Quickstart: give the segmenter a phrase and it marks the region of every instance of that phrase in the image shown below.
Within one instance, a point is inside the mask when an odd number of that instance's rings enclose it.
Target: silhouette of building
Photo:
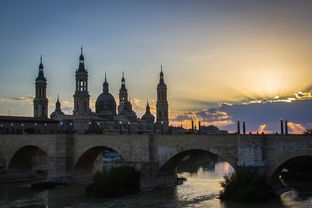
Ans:
[[[158,84],[157,87],[157,94],[156,113],[156,122],[158,127],[163,128],[164,128],[165,131],[167,131],[169,126],[168,111],[167,91],[167,87],[164,81],[164,77],[162,69],[162,64],[161,66],[160,79]]]
[[[46,78],[45,78],[43,69],[44,69],[42,61],[42,55],[40,58],[39,70],[38,75],[35,81],[35,97],[33,102],[34,104],[34,117],[43,118],[48,118],[48,100],[46,96],[47,82]]]
[[[88,73],[85,68],[84,61],[83,50],[81,46],[81,54],[79,60],[79,67],[76,71],[76,88],[74,96],[74,107],[73,114],[76,115],[90,115],[91,111],[89,107],[89,103],[90,97],[88,90]]]
[[[61,103],[58,95],[55,105],[55,109],[50,115],[48,119],[48,100],[46,91],[47,89],[47,80],[44,75],[42,57],[40,57],[39,71],[35,83],[34,113],[34,117],[0,116],[0,133],[76,133],[80,134],[87,133],[137,133],[168,132],[169,121],[168,116],[167,85],[164,83],[162,67],[161,66],[160,79],[157,89],[157,122],[154,123],[155,119],[150,110],[149,104],[147,101],[146,111],[142,118],[138,118],[136,113],[133,111],[131,102],[128,98],[128,92],[126,85],[124,73],[122,73],[121,86],[119,92],[119,104],[116,112],[116,102],[114,97],[109,91],[109,85],[105,72],[105,77],[103,85],[103,92],[97,98],[95,106],[95,113],[90,110],[90,95],[88,91],[88,72],[85,66],[85,59],[82,47],[79,59],[79,65],[75,73],[75,91],[73,97],[74,103],[73,110],[73,114],[69,115],[64,114],[61,108]]]
[[[119,92],[119,103],[116,112],[116,102],[114,96],[109,91],[109,85],[106,74],[105,75],[103,86],[103,91],[97,98],[95,106],[95,112],[92,112],[89,107],[90,97],[88,90],[88,72],[85,67],[83,51],[81,47],[81,54],[79,58],[79,67],[76,71],[76,88],[74,96],[74,109],[72,115],[65,115],[61,110],[59,98],[56,104],[55,111],[51,114],[51,118],[59,121],[59,130],[65,132],[88,133],[99,133],[112,132],[120,133],[124,132],[133,133],[149,133],[154,132],[167,131],[169,125],[168,112],[167,89],[166,85],[164,82],[162,68],[160,74],[160,81],[157,88],[158,97],[157,98],[157,110],[161,113],[157,117],[157,125],[154,124],[155,118],[151,113],[149,104],[147,102],[146,111],[142,118],[138,118],[136,114],[132,109],[132,105],[128,97],[128,91],[126,87],[126,82],[124,74],[122,72],[121,85]]]

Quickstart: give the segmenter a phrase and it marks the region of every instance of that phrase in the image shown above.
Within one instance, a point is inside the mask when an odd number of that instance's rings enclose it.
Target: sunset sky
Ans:
[[[59,93],[64,112],[72,114],[75,70],[78,66],[81,44],[84,49],[86,66],[89,72],[89,90],[91,97],[91,106],[94,111],[94,103],[97,97],[102,91],[105,71],[110,85],[110,91],[117,99],[122,71],[124,71],[128,90],[134,109],[140,117],[143,113],[147,98],[154,107],[161,63],[164,67],[165,81],[168,87],[171,124],[189,126],[191,119],[232,131],[234,130],[236,120],[246,120],[248,131],[263,131],[273,133],[279,130],[279,120],[283,118],[288,119],[291,133],[299,133],[312,126],[312,102],[311,98],[312,76],[312,1],[304,0],[249,1],[208,0],[130,1],[32,1],[18,1],[0,0],[0,115],[32,115],[32,101],[34,94],[34,81],[38,71],[39,58],[42,54],[48,84],[49,108],[50,114],[54,109],[54,104]]]

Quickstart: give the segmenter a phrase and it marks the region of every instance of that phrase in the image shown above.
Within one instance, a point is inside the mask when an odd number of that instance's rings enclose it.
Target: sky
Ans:
[[[53,112],[56,99],[59,93],[64,112],[72,113],[74,86],[74,74],[77,67],[81,44],[83,46],[86,66],[89,72],[89,90],[91,97],[91,107],[93,111],[96,98],[101,93],[105,71],[110,85],[110,91],[117,99],[120,86],[121,75],[124,70],[129,95],[135,111],[140,117],[144,112],[147,98],[155,111],[156,86],[159,79],[160,66],[162,63],[168,91],[171,124],[189,127],[192,119],[207,125],[215,125],[224,130],[235,131],[235,120],[246,120],[247,131],[273,133],[279,130],[279,119],[288,119],[291,133],[299,133],[312,126],[311,100],[312,54],[312,1],[306,0],[260,0],[256,1],[242,0],[233,1],[223,0],[179,0],[153,1],[147,0],[76,1],[0,0],[0,114],[31,116],[33,111],[34,81],[38,72],[39,56],[43,55],[44,70],[48,83],[49,112]]]

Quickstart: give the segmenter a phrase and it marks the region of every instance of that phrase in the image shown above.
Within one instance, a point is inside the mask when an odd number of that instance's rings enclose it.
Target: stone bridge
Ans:
[[[164,134],[142,135],[43,135],[0,135],[0,182],[7,182],[17,177],[27,177],[26,174],[36,171],[44,171],[47,177],[52,180],[67,180],[92,174],[95,160],[104,149],[112,149],[119,153],[124,160],[124,163],[134,164],[144,173],[143,177],[148,178],[149,184],[145,184],[145,188],[156,186],[162,183],[168,182],[168,177],[172,179],[175,178],[175,168],[180,159],[188,152],[198,150],[206,151],[210,153],[218,156],[229,163],[235,168],[239,166],[249,166],[256,167],[265,172],[273,182],[285,162],[304,156],[312,156],[312,136],[304,135],[168,135]]]

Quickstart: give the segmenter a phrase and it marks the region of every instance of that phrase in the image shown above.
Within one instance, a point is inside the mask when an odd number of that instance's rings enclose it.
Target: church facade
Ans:
[[[109,91],[109,84],[106,76],[102,87],[103,89],[101,94],[97,97],[94,112],[90,109],[90,95],[88,89],[88,72],[86,69],[84,62],[85,58],[81,47],[81,53],[79,59],[79,65],[75,73],[75,91],[73,97],[74,102],[73,111],[71,115],[64,114],[61,109],[61,103],[58,97],[54,110],[49,117],[54,120],[58,121],[58,132],[69,132],[82,134],[87,133],[138,133],[167,132],[169,128],[168,110],[167,91],[167,87],[164,81],[164,75],[161,66],[160,79],[157,88],[156,121],[154,115],[151,113],[149,104],[147,101],[145,114],[140,119],[132,108],[132,105],[128,95],[124,73],[122,73],[121,84],[119,95],[118,106],[114,97]],[[34,100],[34,117],[39,118],[48,118],[48,101],[46,93],[47,85],[47,80],[44,75],[42,59],[41,57],[39,68],[39,72],[35,82],[36,92],[36,96]]]

